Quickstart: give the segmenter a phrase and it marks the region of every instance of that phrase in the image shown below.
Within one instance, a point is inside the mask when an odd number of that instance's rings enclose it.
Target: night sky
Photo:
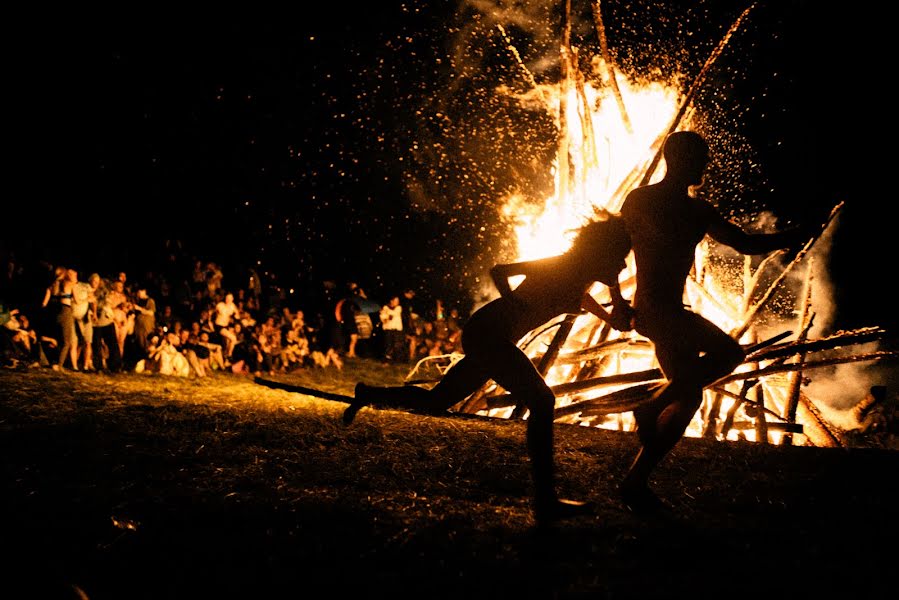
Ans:
[[[509,224],[497,217],[500,199],[513,188],[536,200],[552,188],[547,166],[555,150],[552,120],[495,92],[497,87],[526,85],[494,26],[502,22],[537,81],[552,81],[557,74],[558,2],[438,2],[386,0],[359,11],[344,3],[293,16],[260,10],[198,19],[162,14],[101,19],[83,15],[21,20],[24,43],[7,55],[12,187],[4,204],[4,243],[18,253],[104,272],[136,267],[160,253],[165,239],[180,239],[192,255],[221,262],[237,273],[258,261],[285,285],[315,287],[324,279],[358,280],[376,296],[410,285],[461,303],[470,302],[490,264],[509,259]],[[721,168],[715,193],[721,209],[742,220],[769,209],[785,224],[822,219],[837,201],[846,201],[827,266],[837,283],[838,325],[896,325],[884,264],[896,258],[893,223],[882,214],[893,200],[879,189],[890,173],[883,152],[867,140],[881,128],[878,68],[874,10],[824,11],[817,2],[761,1],[711,73],[696,102],[708,119]],[[616,2],[602,2],[611,52],[621,71],[635,78],[681,73],[688,82],[747,2]],[[588,2],[574,1],[574,42],[586,57],[598,52]],[[500,13],[485,10],[493,4],[518,8]]]

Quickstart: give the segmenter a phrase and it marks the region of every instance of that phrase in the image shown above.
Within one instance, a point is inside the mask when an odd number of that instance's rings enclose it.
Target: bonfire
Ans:
[[[739,340],[747,350],[746,362],[733,373],[707,387],[704,402],[685,435],[826,446],[842,445],[838,428],[830,424],[803,388],[810,370],[852,362],[895,360],[897,353],[889,351],[861,351],[862,346],[878,342],[887,332],[876,326],[814,338],[812,247],[833,224],[843,204],[837,204],[806,247],[788,260],[778,251],[755,263],[747,256],[741,266],[721,266],[708,245],[699,245],[684,302]],[[585,62],[571,42],[571,0],[563,1],[558,83],[537,83],[502,24],[495,25],[529,88],[523,91],[500,90],[530,104],[539,103],[556,119],[558,143],[554,165],[555,191],[537,212],[515,195],[506,198],[504,214],[515,223],[519,261],[564,252],[569,242],[562,232],[573,230],[598,209],[618,212],[628,190],[660,179],[661,145],[670,132],[702,126],[693,102],[709,72],[752,12],[754,4],[739,15],[684,91],[671,80],[631,82],[611,62],[599,0],[592,3],[595,31],[599,41],[600,54]],[[665,382],[648,341],[634,332],[617,332],[591,314],[563,316],[530,333],[518,344],[531,357],[557,396],[556,421],[586,426],[633,430],[631,412]],[[504,418],[527,418],[527,409],[492,381],[456,407],[455,411]],[[774,297],[782,304],[788,277],[801,283],[792,308],[768,311]],[[621,286],[626,298],[633,294],[634,268],[631,256]],[[423,378],[420,364],[407,376],[407,384],[430,384],[435,380]],[[459,356],[427,359],[441,362],[440,374]],[[592,291],[599,299],[608,293],[601,286]],[[591,73],[582,71],[581,64],[593,65]]]

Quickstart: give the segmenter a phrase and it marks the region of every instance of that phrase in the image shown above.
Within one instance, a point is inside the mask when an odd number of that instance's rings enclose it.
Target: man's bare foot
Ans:
[[[588,502],[559,499],[548,502],[536,502],[535,519],[539,525],[548,525],[559,520],[572,518],[594,514],[595,507],[592,503]]]
[[[671,512],[670,506],[663,501],[646,486],[632,486],[628,487],[622,486],[619,490],[623,504],[633,513],[643,516],[656,515]]]
[[[352,423],[357,413],[370,402],[366,397],[369,386],[361,382],[356,384],[354,392],[354,398],[344,412],[342,417],[344,424],[348,425]]]

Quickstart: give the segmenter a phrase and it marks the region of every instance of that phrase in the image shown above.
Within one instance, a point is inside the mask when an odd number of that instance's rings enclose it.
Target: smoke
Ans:
[[[815,316],[815,321],[810,333],[813,337],[823,336],[829,332],[836,316],[835,289],[828,266],[829,258],[833,245],[834,232],[839,226],[839,215],[819,237],[810,251],[806,259],[811,270],[811,306]]]
[[[890,388],[890,379],[896,375],[885,368],[875,364],[865,363],[843,363],[830,368],[820,368],[806,373],[810,381],[805,391],[806,395],[811,398],[828,421],[846,430],[856,428],[859,423],[852,410],[855,405],[864,398],[874,385],[885,385]],[[875,342],[854,348],[853,352],[862,353],[873,352],[879,349],[879,345]]]

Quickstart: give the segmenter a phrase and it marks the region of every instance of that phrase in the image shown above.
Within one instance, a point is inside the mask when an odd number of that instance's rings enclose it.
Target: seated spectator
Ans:
[[[197,344],[207,350],[209,365],[212,370],[224,370],[226,367],[223,351],[221,344],[216,344],[209,341],[209,336],[207,332],[200,332]],[[194,337],[192,333],[191,340]]]
[[[304,366],[306,360],[310,353],[308,340],[305,336],[301,336],[296,329],[289,329],[287,332],[284,345],[282,349],[281,356],[283,370],[288,372]]]
[[[199,377],[205,377],[211,369],[209,367],[209,350],[199,344],[199,339],[188,331],[182,330],[180,337],[180,346],[182,353],[186,356],[191,367],[195,374]]]
[[[179,349],[180,340],[172,333],[168,333],[161,337],[154,336],[151,341],[148,359],[137,364],[145,363],[144,367],[137,367],[135,371],[140,372],[146,371],[158,373],[164,375],[173,375],[187,378],[191,372],[190,364],[187,358]]]

